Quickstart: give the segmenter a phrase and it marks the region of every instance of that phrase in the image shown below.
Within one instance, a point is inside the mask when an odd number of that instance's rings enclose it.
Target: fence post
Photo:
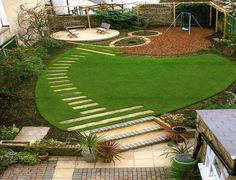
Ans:
[[[176,6],[174,1],[173,4],[173,16],[174,22],[173,20],[174,24],[173,24],[175,28],[176,26]]]
[[[215,28],[215,32],[218,32],[218,17],[219,13],[217,8],[216,10],[216,19]]]
[[[210,10],[209,21],[209,25],[211,28],[212,24],[212,6],[210,6]]]
[[[227,26],[226,28],[227,24],[227,14],[228,13],[224,12],[224,25],[223,29],[224,27],[223,32],[223,37],[226,37],[226,32]]]

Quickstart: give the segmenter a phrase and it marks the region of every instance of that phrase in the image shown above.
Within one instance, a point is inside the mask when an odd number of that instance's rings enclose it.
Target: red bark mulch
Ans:
[[[214,33],[215,32],[211,29],[202,29],[194,27],[193,26],[190,34],[189,36],[188,31],[184,31],[179,27],[175,27],[177,28],[171,28],[167,33],[166,30],[168,28],[161,28],[153,29],[163,33],[162,35],[154,37],[150,37],[151,42],[149,44],[142,46],[137,47],[133,47],[121,48],[121,51],[128,54],[145,55],[153,55],[164,56],[179,55],[196,53],[198,51],[202,48],[206,48],[210,46],[211,42],[206,38]]]

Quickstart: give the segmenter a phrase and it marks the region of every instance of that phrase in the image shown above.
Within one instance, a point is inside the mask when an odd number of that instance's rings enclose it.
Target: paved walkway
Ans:
[[[122,158],[120,161],[115,161],[115,163],[103,163],[99,162],[95,163],[88,163],[84,161],[82,157],[68,156],[51,156],[48,162],[35,166],[14,165],[8,168],[0,179],[7,180],[47,180],[69,180],[73,179],[75,180],[79,179],[90,180],[109,180],[138,179],[144,180],[149,179],[162,180],[167,179],[167,170],[170,165],[170,159],[166,159],[164,156],[160,156],[167,147],[167,143],[164,143],[128,151],[120,154]]]

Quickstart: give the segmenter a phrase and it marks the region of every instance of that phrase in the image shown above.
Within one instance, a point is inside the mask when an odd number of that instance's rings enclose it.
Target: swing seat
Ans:
[[[189,28],[183,27],[182,26],[182,30],[187,31],[189,31]]]

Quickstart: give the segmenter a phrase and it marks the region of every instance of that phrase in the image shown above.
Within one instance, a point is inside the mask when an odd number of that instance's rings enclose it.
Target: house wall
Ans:
[[[199,133],[203,133],[213,145],[224,159],[230,167],[232,169],[234,166],[235,162],[234,162],[229,154],[217,139],[206,125],[202,119],[198,116],[197,121],[197,132]],[[200,159],[204,163],[206,155],[207,145],[207,144],[204,140],[200,150],[198,154]],[[228,176],[230,177],[226,180],[236,180],[236,176]]]
[[[18,30],[17,16],[20,8],[20,5],[24,4],[27,7],[33,7],[38,4],[38,3],[43,5],[44,4],[44,0],[1,0],[4,8],[7,20],[7,22],[10,27],[10,29],[11,33],[15,34]]]

